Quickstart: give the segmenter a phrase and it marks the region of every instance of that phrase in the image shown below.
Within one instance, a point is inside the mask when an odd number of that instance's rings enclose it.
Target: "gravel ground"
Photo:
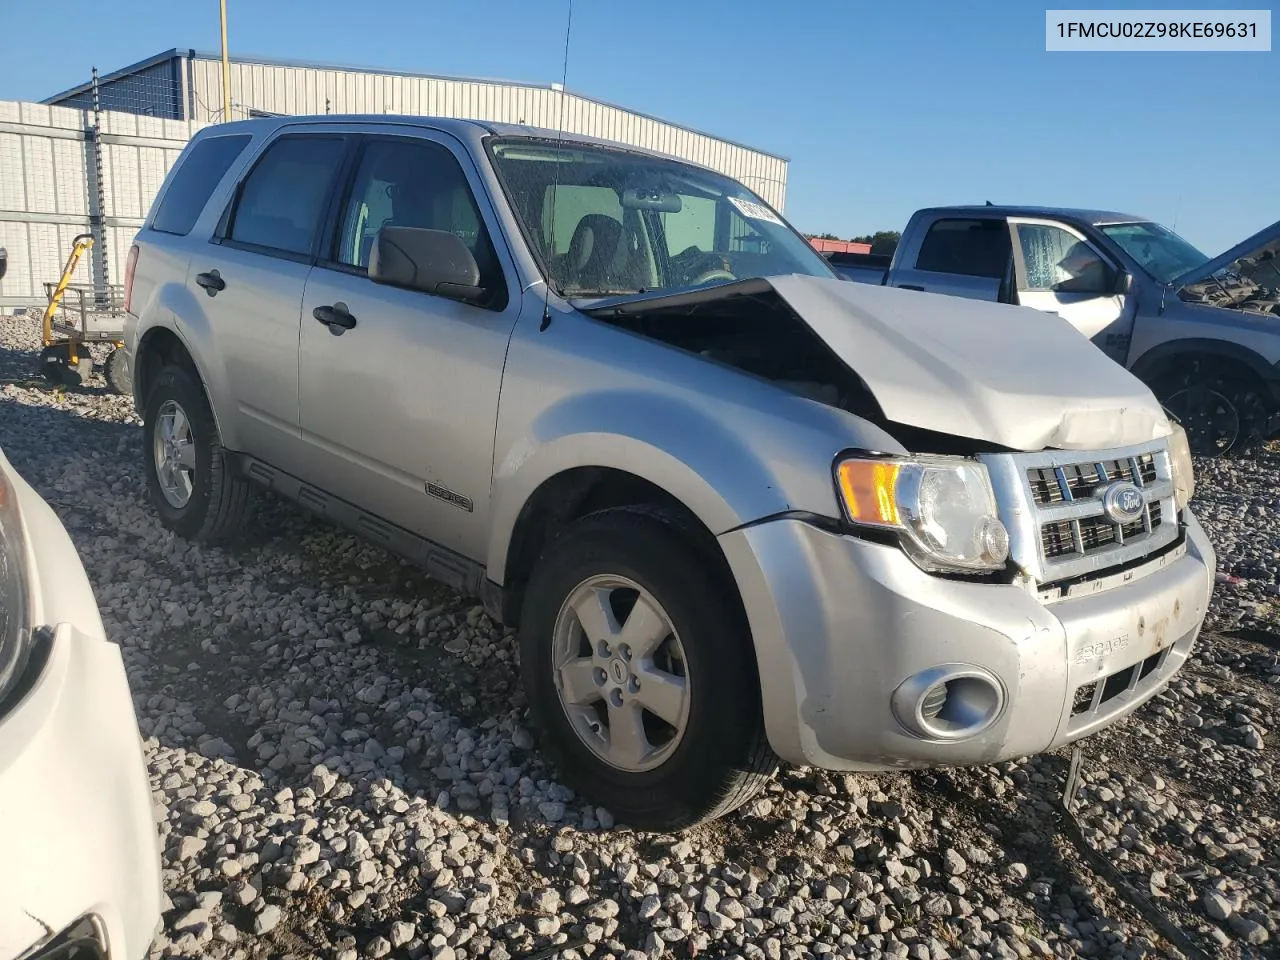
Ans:
[[[164,843],[165,926],[152,955],[224,958],[294,957],[575,958],[1026,957],[1174,957],[1151,924],[1091,871],[1057,828],[1053,807],[1067,765],[1063,754],[985,768],[868,777],[789,769],[739,814],[679,837],[635,833],[573,795],[542,761],[525,726],[513,638],[470,604],[380,550],[273,501],[263,501],[252,535],[230,550],[195,547],[166,534],[145,501],[139,424],[127,399],[108,395],[98,378],[81,391],[59,395],[28,378],[39,343],[30,320],[0,317],[0,448],[58,512],[81,552],[111,637],[123,647],[149,763],[155,815]],[[1280,456],[1264,453],[1255,461],[1201,464],[1197,508],[1220,551],[1221,570],[1208,633],[1173,686],[1118,727],[1088,740],[1079,817],[1092,844],[1210,956],[1280,956],[1280,843],[1275,830],[1280,621],[1280,494],[1271,480]]]

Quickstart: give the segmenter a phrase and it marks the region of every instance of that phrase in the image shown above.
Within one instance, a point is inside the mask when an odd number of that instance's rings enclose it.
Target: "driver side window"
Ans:
[[[1062,293],[1110,294],[1113,286],[1111,270],[1104,260],[1083,240],[1063,228],[1047,224],[1033,224],[1019,223],[1016,227],[1025,277],[1021,287],[1024,291],[1048,291]]]
[[[454,234],[471,250],[479,267],[482,286],[495,291],[505,291],[500,267],[463,170],[446,147],[427,140],[371,139],[364,145],[343,217],[337,257],[339,264],[367,273],[374,240],[382,227],[389,225],[431,229]],[[505,292],[496,297],[493,306],[505,302]]]

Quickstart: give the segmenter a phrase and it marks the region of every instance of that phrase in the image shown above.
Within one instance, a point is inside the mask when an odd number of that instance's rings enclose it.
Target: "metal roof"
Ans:
[[[997,204],[987,205],[970,204],[938,206],[921,209],[919,213],[955,212],[1022,217],[1051,217],[1069,219],[1093,225],[1116,223],[1150,222],[1152,218],[1111,211],[1064,207],[1046,206]]]
[[[714,173],[719,172],[703,163],[649,148],[596,136],[571,132],[562,134],[555,130],[531,125],[473,119],[418,115],[378,114],[295,114],[248,118],[209,126],[202,129],[197,136],[221,136],[231,134],[234,128],[256,129],[264,126],[272,128],[317,123],[333,124],[356,123],[429,128],[451,134],[460,139],[469,139],[474,135],[539,138],[553,141],[562,140],[568,146],[578,143],[596,145],[665,159]]]
[[[589,102],[627,112],[639,117],[680,129],[788,163],[791,157],[763,149],[598,98],[583,94],[557,83],[533,83],[494,78],[457,76],[280,58],[271,58],[252,55],[236,55],[229,59],[234,63],[340,71],[412,78],[562,91]],[[179,57],[194,59],[220,61],[221,54],[175,47],[99,77],[99,83],[122,79],[163,62]],[[45,99],[42,103],[50,103],[92,90],[92,82],[75,86]]]

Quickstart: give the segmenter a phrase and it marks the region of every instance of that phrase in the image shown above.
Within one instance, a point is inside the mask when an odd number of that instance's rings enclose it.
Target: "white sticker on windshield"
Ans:
[[[734,197],[728,197],[729,202],[745,217],[782,225],[782,221],[770,210],[764,205],[751,201],[744,200]]]

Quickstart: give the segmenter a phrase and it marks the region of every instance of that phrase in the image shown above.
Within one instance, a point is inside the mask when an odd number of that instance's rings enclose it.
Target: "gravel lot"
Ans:
[[[58,512],[84,557],[109,634],[123,647],[149,760],[156,816],[165,848],[166,927],[152,955],[221,958],[418,956],[453,958],[872,957],[1176,956],[1151,924],[1089,869],[1059,831],[1053,808],[1067,760],[1056,754],[990,768],[869,777],[786,770],[749,809],[678,838],[632,832],[573,795],[542,762],[525,727],[514,641],[481,611],[387,554],[272,500],[262,502],[252,536],[230,550],[194,547],[165,533],[145,501],[139,424],[128,399],[109,395],[96,377],[86,390],[60,395],[29,379],[39,345],[33,322],[0,317],[0,448]],[[1265,453],[1256,460],[1200,464],[1198,511],[1220,551],[1221,570],[1209,632],[1177,682],[1128,721],[1088,741],[1079,815],[1090,841],[1211,957],[1280,956],[1280,840],[1276,833],[1280,654],[1280,493],[1271,481],[1280,456]]]

